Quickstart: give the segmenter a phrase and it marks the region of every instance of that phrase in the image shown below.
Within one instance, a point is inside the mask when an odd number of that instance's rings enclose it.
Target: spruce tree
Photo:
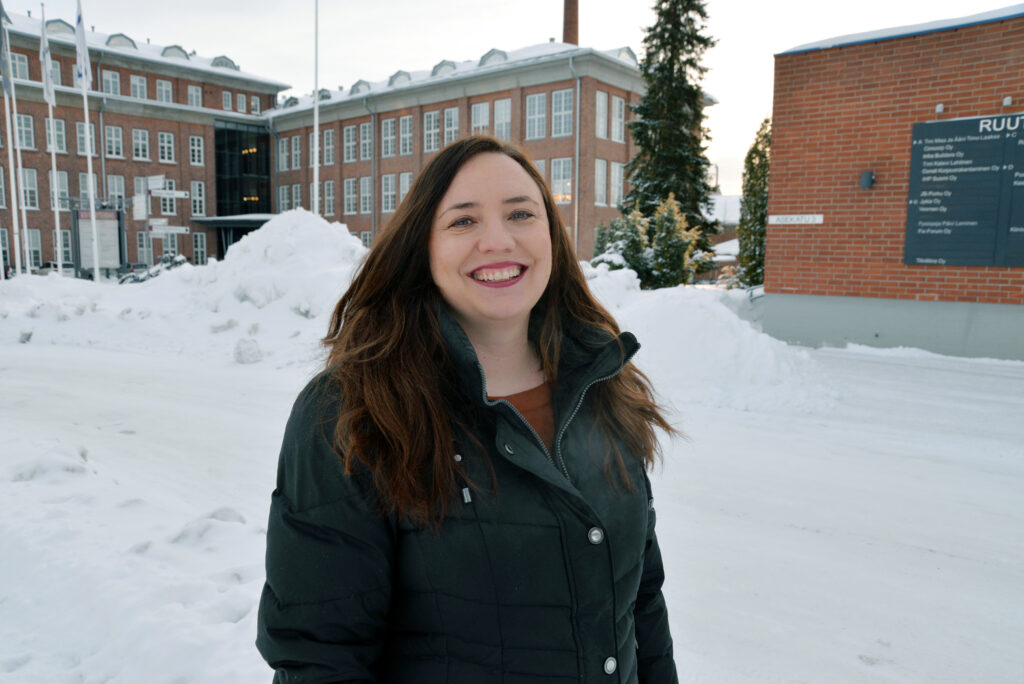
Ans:
[[[704,32],[707,15],[703,0],[657,0],[655,7],[657,18],[644,39],[645,54],[639,66],[647,88],[643,100],[631,108],[636,118],[628,124],[639,152],[625,169],[632,188],[623,201],[624,212],[638,210],[645,216],[651,216],[659,204],[672,193],[679,203],[688,225],[701,231],[696,249],[711,252],[709,235],[717,232],[717,222],[709,218],[711,188],[708,181],[709,162],[705,154],[705,145],[710,136],[704,126],[704,93],[699,85],[707,69],[700,63],[704,51],[714,45],[714,40]]]
[[[765,242],[767,217],[771,124],[769,118],[765,118],[761,124],[755,138],[745,158],[742,185],[743,194],[738,228],[739,250],[738,259],[740,283],[748,287],[764,283]]]
[[[643,288],[652,289],[675,286],[692,280],[694,273],[692,258],[695,246],[700,236],[698,231],[688,227],[687,220],[671,192],[666,199],[660,203],[647,226],[646,237],[651,256],[649,274],[646,280],[641,279]]]

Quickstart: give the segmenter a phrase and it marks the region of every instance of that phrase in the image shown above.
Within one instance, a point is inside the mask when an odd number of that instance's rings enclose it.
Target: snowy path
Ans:
[[[667,589],[682,681],[739,684],[775,682],[926,682],[1018,684],[1024,680],[1024,374],[1024,364],[951,359],[912,352],[813,351],[811,360],[833,390],[833,399],[809,410],[787,404],[749,412],[688,402],[686,387],[674,383],[666,393],[679,407],[690,440],[673,445],[655,482],[661,542],[669,570]],[[185,357],[51,346],[2,345],[0,351],[0,495],[8,511],[0,518],[0,683],[268,682],[268,672],[254,649],[255,605],[262,581],[263,525],[284,418],[309,369],[198,363]]]

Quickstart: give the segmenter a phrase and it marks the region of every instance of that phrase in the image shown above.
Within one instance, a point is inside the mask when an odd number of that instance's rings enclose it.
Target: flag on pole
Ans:
[[[40,52],[40,61],[42,73],[43,96],[45,101],[51,106],[56,106],[54,87],[52,79],[52,71],[50,51],[48,40],[45,16],[45,8],[41,8],[41,29]]]
[[[0,80],[2,80],[2,87],[7,96],[12,95],[12,87],[8,65],[8,60],[7,55],[8,51],[8,47],[6,39],[6,30],[3,30],[2,22],[11,22],[3,7],[1,0],[0,2]]]
[[[76,66],[76,76],[80,88],[87,90],[91,89],[92,83],[92,77],[91,68],[81,7],[81,0],[77,0],[77,8],[76,29],[75,29],[77,57]]]

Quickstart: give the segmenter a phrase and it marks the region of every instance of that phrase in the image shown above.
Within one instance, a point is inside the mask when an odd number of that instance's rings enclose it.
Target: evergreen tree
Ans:
[[[761,124],[755,138],[745,158],[742,185],[743,192],[738,230],[739,246],[738,260],[740,281],[746,287],[763,284],[764,280],[765,241],[767,218],[767,214],[771,125],[769,118],[765,118]]]
[[[635,211],[626,216],[612,219],[607,229],[599,230],[595,244],[595,256],[590,262],[595,265],[602,263],[608,264],[611,270],[626,268],[632,269],[643,283],[649,276],[650,271],[647,242],[647,228],[648,220]]]
[[[705,50],[714,45],[714,40],[704,33],[707,16],[703,0],[657,0],[655,7],[657,18],[644,39],[645,54],[639,66],[647,87],[644,99],[632,108],[637,118],[628,124],[639,151],[626,169],[632,188],[623,201],[624,211],[639,210],[644,216],[651,216],[660,202],[673,193],[689,225],[701,233],[696,249],[712,252],[708,236],[717,232],[717,222],[709,218],[711,189],[708,180],[709,162],[705,155],[705,145],[709,137],[704,125],[704,95],[700,83],[707,69],[700,63]]]

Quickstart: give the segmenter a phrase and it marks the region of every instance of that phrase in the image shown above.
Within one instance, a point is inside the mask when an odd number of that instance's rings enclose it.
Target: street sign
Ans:
[[[149,218],[149,222],[151,227],[160,226],[165,226],[169,225],[169,219],[157,217]]]
[[[163,189],[165,182],[165,176],[161,174],[162,175],[147,176],[147,189],[152,190]]]
[[[153,235],[155,237],[160,237],[161,235],[174,234],[190,234],[190,228],[186,226],[155,225],[150,222],[148,229]]]
[[[161,198],[189,199],[189,191],[169,190],[164,190],[149,190],[151,196]]]
[[[132,203],[133,219],[139,221],[147,219],[149,198],[144,194],[135,194]]]

